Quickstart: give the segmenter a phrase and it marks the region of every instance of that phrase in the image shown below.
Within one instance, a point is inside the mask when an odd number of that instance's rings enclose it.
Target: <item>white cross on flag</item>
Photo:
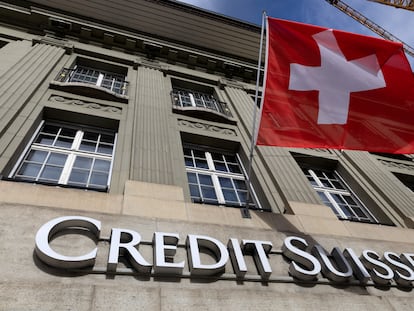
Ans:
[[[350,149],[392,153],[414,153],[414,76],[405,55],[401,44],[372,37],[365,36],[293,22],[268,18],[267,29],[267,53],[263,107],[257,144],[289,147],[314,148]]]

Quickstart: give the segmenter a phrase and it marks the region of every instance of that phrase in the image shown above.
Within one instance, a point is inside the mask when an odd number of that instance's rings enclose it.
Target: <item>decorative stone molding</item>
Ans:
[[[72,54],[74,49],[74,45],[68,42],[67,40],[55,37],[51,35],[45,35],[47,36],[40,37],[33,39],[33,44],[37,43],[50,45],[62,48],[66,51],[66,54]]]
[[[134,61],[134,69],[136,69],[141,66],[144,67],[161,71],[165,73],[166,72],[170,69],[169,68],[167,65],[162,64],[159,62],[155,60],[138,59]]]
[[[389,168],[394,168],[402,170],[414,171],[414,165],[397,162],[393,161],[389,161],[381,159],[378,159],[379,162]]]
[[[332,151],[328,149],[318,148],[305,148],[305,150],[306,150],[319,153],[332,154]]]
[[[122,113],[122,108],[114,106],[107,105],[95,103],[96,102],[86,102],[78,99],[66,98],[61,96],[53,95],[49,98],[50,103],[51,102],[58,103],[75,106],[90,109],[96,110],[113,114],[118,114],[118,115]]]
[[[245,89],[243,84],[239,83],[235,81],[229,80],[224,78],[220,78],[222,79],[219,79],[219,86],[222,90],[225,87],[230,87],[244,90]]]
[[[237,134],[235,130],[227,128],[217,126],[199,122],[194,122],[186,120],[180,119],[178,119],[178,124],[180,127],[184,127],[206,131],[222,134],[230,136],[237,136]]]

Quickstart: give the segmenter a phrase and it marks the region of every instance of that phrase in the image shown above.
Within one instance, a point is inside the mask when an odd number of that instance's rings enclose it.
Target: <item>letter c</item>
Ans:
[[[50,246],[49,242],[55,234],[67,228],[81,228],[90,231],[98,239],[100,234],[101,226],[101,222],[92,218],[77,216],[67,216],[53,219],[42,226],[38,231],[36,235],[36,243],[35,252],[39,259],[48,265],[59,268],[82,268],[94,265],[97,252],[97,247],[87,254],[80,256],[65,256],[54,251]]]

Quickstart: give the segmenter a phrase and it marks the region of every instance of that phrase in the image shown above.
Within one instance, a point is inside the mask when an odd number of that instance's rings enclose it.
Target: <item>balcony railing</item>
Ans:
[[[220,114],[228,119],[233,117],[226,103],[216,100],[213,95],[181,89],[174,88],[172,92],[172,101],[174,107],[183,110],[199,110],[207,111]]]
[[[112,92],[119,95],[126,96],[128,83],[125,79],[124,75],[98,70],[92,68],[84,67],[77,67],[73,68],[63,68],[59,73],[55,80],[59,82],[68,83],[78,83],[90,85],[93,85],[97,87],[103,88]]]

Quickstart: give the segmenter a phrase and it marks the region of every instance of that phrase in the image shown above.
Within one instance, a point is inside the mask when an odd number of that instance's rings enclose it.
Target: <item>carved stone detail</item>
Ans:
[[[86,102],[78,99],[66,98],[61,96],[53,95],[49,98],[50,103],[51,102],[52,102],[70,105],[76,106],[89,109],[97,110],[114,114],[121,114],[122,112],[122,108],[114,106],[107,105],[95,103],[96,102]]]
[[[68,40],[60,38],[55,37],[51,35],[47,35],[43,37],[38,37],[33,39],[33,43],[39,43],[43,44],[50,45],[62,48],[65,50],[66,54],[72,54],[74,49],[74,45],[68,42]]]
[[[320,153],[325,153],[332,154],[332,151],[328,150],[330,149],[316,148],[304,148],[307,150]]]
[[[395,168],[399,169],[404,170],[414,171],[414,165],[407,164],[391,161],[384,160],[380,159],[378,159],[379,162],[384,165],[390,168]]]
[[[180,119],[178,119],[178,125],[181,127],[185,127],[193,129],[197,129],[221,134],[232,136],[237,136],[237,134],[235,130],[227,128],[217,126],[199,122],[194,122],[186,120]]]

